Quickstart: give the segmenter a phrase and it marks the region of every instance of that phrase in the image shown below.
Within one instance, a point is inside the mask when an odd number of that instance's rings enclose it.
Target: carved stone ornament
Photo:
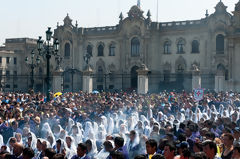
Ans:
[[[131,18],[145,18],[143,16],[143,12],[138,6],[135,6],[131,7],[130,11],[128,13],[128,17]]]

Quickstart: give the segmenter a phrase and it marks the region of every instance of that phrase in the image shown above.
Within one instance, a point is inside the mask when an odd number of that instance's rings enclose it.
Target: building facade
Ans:
[[[31,52],[34,51],[35,55],[33,59],[34,64],[36,64],[36,59],[38,55],[38,53],[36,49],[37,45],[37,41],[36,39],[24,38],[14,38],[10,39],[6,39],[5,44],[4,46],[0,47],[0,80],[0,89],[3,91],[9,92],[14,91],[28,91],[29,88],[31,88],[31,68],[29,64],[31,63]],[[44,68],[45,68],[45,63],[43,59],[41,57],[41,63],[37,66],[34,69],[34,89],[37,91],[43,91],[45,86],[45,82],[44,80],[46,72]],[[25,60],[27,56],[30,61],[29,60],[27,64]]]
[[[56,28],[53,35],[59,39],[61,48],[61,54],[64,58],[63,68],[66,70],[73,68],[82,71],[86,65],[83,59],[84,55],[88,53],[92,55],[90,63],[94,71],[94,89],[128,89],[137,87],[137,75],[136,71],[143,63],[149,68],[149,92],[156,92],[160,90],[171,88],[191,90],[191,85],[193,66],[197,67],[201,71],[202,87],[207,89],[219,91],[226,90],[240,91],[240,77],[238,65],[240,58],[240,2],[237,3],[235,9],[232,13],[228,13],[224,4],[220,1],[215,7],[215,12],[209,16],[207,12],[205,17],[199,20],[195,20],[172,22],[152,22],[150,10],[145,17],[142,10],[137,6],[133,6],[128,13],[128,17],[124,18],[121,13],[119,22],[116,26],[89,28],[82,28],[72,24],[72,21],[68,15],[64,20],[64,24]],[[74,83],[76,89],[81,89],[81,78]],[[64,86],[68,85],[67,81]]]

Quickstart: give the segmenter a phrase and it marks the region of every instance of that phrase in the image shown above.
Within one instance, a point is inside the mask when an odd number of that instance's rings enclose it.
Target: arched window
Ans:
[[[112,43],[109,47],[109,56],[115,56],[115,45],[113,44]]]
[[[87,53],[92,56],[92,47],[93,46],[89,45],[87,47]]]
[[[216,40],[216,53],[219,54],[224,54],[224,36],[222,34],[218,34],[220,35],[217,35]]]
[[[199,53],[199,42],[197,40],[193,40],[192,43],[192,53]]]
[[[70,45],[71,44],[67,43],[65,45],[65,55],[64,53],[65,57],[70,57]]]
[[[138,38],[136,37],[134,37],[131,41],[131,56],[135,57],[140,55],[140,42]]]
[[[98,68],[97,81],[98,82],[103,82],[103,69],[100,65]]]
[[[184,53],[184,46],[185,44],[183,40],[182,39],[178,41],[177,46],[177,53],[181,54]]]
[[[167,40],[164,44],[164,54],[170,54],[171,53],[170,46],[171,48],[171,43],[168,41]]]
[[[104,56],[104,48],[102,44],[101,43],[98,47],[98,56]]]

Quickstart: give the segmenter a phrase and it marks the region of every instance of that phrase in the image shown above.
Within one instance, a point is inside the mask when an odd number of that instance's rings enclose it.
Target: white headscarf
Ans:
[[[70,136],[67,136],[66,139],[69,138],[71,139],[71,143],[69,148],[67,145],[67,143],[65,140],[66,144],[66,145],[68,149],[68,154],[67,152],[66,157],[70,159],[75,155],[76,155],[76,150],[77,148],[76,147],[74,138]]]

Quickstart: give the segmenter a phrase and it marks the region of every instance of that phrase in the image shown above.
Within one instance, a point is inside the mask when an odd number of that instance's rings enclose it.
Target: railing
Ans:
[[[179,91],[183,90],[190,91],[192,90],[192,73],[172,73],[168,74],[160,73],[148,73],[149,88],[149,92],[156,93],[164,90],[171,91],[175,90]],[[128,91],[137,90],[138,78],[137,74],[121,73],[112,73],[108,74],[92,74],[93,82],[93,90],[106,91],[112,92],[121,90]],[[18,91],[27,92],[31,87],[31,79],[30,75],[10,75],[8,76],[4,75],[0,75],[0,91],[10,92],[14,91]],[[63,80],[62,82],[63,88],[63,92],[79,92],[82,88],[82,83],[83,81],[81,73],[77,73],[71,77],[70,75],[70,80],[66,81],[66,79],[62,75]],[[215,83],[215,78],[214,74],[201,74],[202,80],[202,88],[213,90]],[[34,90],[37,92],[45,92],[46,88],[46,82],[45,80],[46,76],[34,75]],[[52,75],[50,78],[54,78]]]
[[[191,21],[182,21],[172,22],[168,22],[160,23],[160,26],[162,27],[166,27],[181,26],[187,26],[198,25],[203,24],[202,20],[193,20]]]

